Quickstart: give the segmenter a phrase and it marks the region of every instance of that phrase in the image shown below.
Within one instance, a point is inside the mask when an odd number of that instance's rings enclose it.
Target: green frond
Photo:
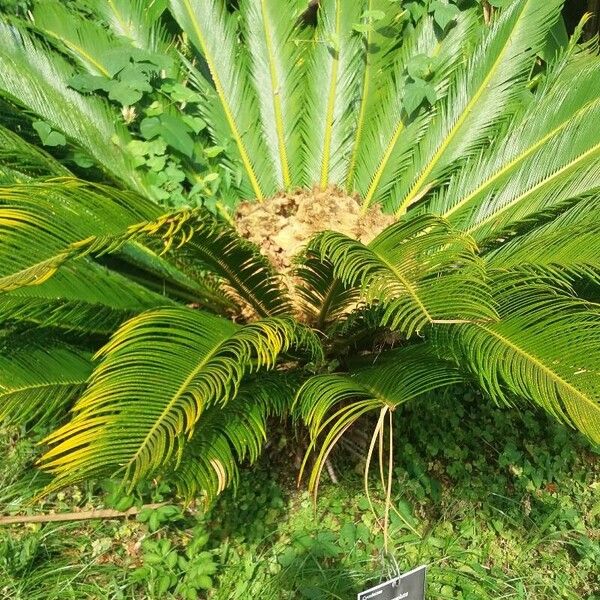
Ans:
[[[441,213],[459,227],[468,230],[479,240],[484,240],[505,227],[560,205],[563,201],[583,195],[597,187],[600,161],[600,132],[589,124],[600,120],[600,65],[596,57],[587,51],[574,56],[539,97],[533,100],[524,116],[517,122],[484,153],[466,165],[428,206],[428,210]]]
[[[135,167],[133,157],[127,148],[130,137],[124,126],[118,122],[106,103],[97,97],[84,96],[69,87],[69,82],[74,72],[72,66],[62,57],[14,26],[0,23],[0,95],[4,96],[51,125],[53,129],[62,132],[68,140],[83,149],[100,167],[117,180],[142,193],[148,195],[146,187]]]
[[[61,415],[69,405],[82,390],[92,371],[91,358],[84,353],[68,346],[53,342],[22,344],[22,340],[9,337],[0,339],[0,421],[25,425],[30,422],[41,424]]]
[[[485,324],[463,324],[437,331],[436,342],[444,356],[452,354],[456,360],[470,369],[484,390],[498,402],[516,404],[521,397],[541,407],[560,420],[576,427],[596,443],[600,442],[600,315],[597,305],[590,305],[534,278],[530,282],[519,273],[496,278],[495,287],[500,322]]]
[[[268,260],[254,244],[240,237],[230,225],[218,219],[206,210],[199,209],[188,211],[181,211],[161,220],[157,224],[153,223],[138,226],[136,235],[141,241],[157,250],[162,249],[171,263],[195,280],[200,280],[206,271],[220,277],[225,293],[235,302],[244,307],[249,305],[256,314],[263,316],[288,314],[291,310],[291,305],[285,293],[279,277]]]
[[[342,0],[324,0],[319,3],[318,22],[314,37],[306,54],[305,111],[301,124],[303,140],[303,160],[305,167],[305,186],[319,185],[323,189],[332,184],[344,185],[352,149],[352,134],[356,125],[356,107],[359,100],[361,78],[364,71],[364,56],[360,34],[352,28],[359,22],[366,5],[364,0],[349,2]]]
[[[404,219],[387,228],[367,246],[340,233],[326,232],[318,235],[308,247],[333,263],[335,275],[347,285],[360,287],[364,300],[368,303],[381,303],[385,308],[381,324],[405,332],[407,337],[433,323],[494,319],[495,315],[482,268],[474,254],[475,246],[471,239],[452,231],[444,221],[432,215],[424,215],[414,218]]]
[[[374,364],[348,374],[326,374],[314,376],[307,380],[298,391],[293,408],[294,415],[308,426],[312,442],[309,451],[316,449],[317,456],[310,475],[309,488],[316,489],[323,463],[331,449],[343,434],[362,416],[375,410],[386,408],[392,411],[400,405],[430,391],[460,383],[464,379],[450,362],[439,359],[427,345],[422,344],[391,351],[380,355]]]
[[[396,196],[395,186],[399,177],[410,165],[415,148],[435,117],[437,104],[448,92],[449,77],[464,63],[464,46],[472,36],[477,17],[476,11],[461,11],[455,24],[444,37],[438,33],[432,17],[424,18],[414,31],[410,31],[403,37],[402,45],[394,54],[394,62],[391,67],[392,77],[389,83],[381,92],[381,99],[374,107],[365,124],[364,140],[359,150],[355,188],[361,193],[365,207],[375,202],[383,202],[387,205]],[[428,83],[435,91],[437,102],[427,110],[416,112],[407,109],[405,100],[410,80],[407,70],[417,56],[428,57],[433,72]]]
[[[35,28],[43,33],[48,39],[73,58],[84,68],[92,74],[108,78],[112,77],[112,69],[110,63],[110,58],[118,44],[108,31],[95,22],[73,11],[57,0],[46,0],[42,3],[36,3],[32,11]]]
[[[102,256],[101,261],[112,269],[132,280],[161,294],[165,294],[172,298],[201,305],[203,309],[218,312],[232,311],[235,307],[235,303],[225,296],[219,286],[219,279],[211,273],[201,273],[199,277],[197,266],[193,270],[194,278],[180,270],[170,261],[168,256],[159,254],[164,248],[154,250],[135,241],[126,243],[110,255]],[[142,238],[148,243],[148,238]]]
[[[241,238],[229,224],[220,221],[204,209],[187,210],[163,214],[158,206],[138,195],[71,179],[61,179],[47,182],[0,188],[0,228],[6,232],[5,242],[0,249],[0,291],[9,291],[23,286],[41,284],[54,274],[59,267],[69,261],[85,255],[122,252],[128,242],[144,243],[153,253],[154,258],[137,251],[137,261],[145,260],[146,267],[163,269],[163,273],[172,279],[174,270],[182,271],[179,276],[193,282],[193,290],[200,288],[196,302],[213,302],[221,308],[231,304],[226,299],[216,297],[215,288],[205,277],[217,277],[227,295],[238,304],[248,305],[260,316],[283,314],[291,310],[279,279],[268,261],[253,244]],[[156,253],[163,254],[172,266],[157,265]]]
[[[246,67],[246,57],[239,59],[244,50],[239,47],[236,20],[228,11],[223,0],[170,0],[171,12],[207,64],[212,80],[210,84],[214,86],[215,98],[206,98],[205,115],[217,139],[232,138],[240,158],[248,185],[247,189],[259,200],[274,192],[273,168],[259,127],[260,115],[257,101]],[[202,75],[197,71],[196,83],[202,85]],[[207,94],[207,82],[203,91]],[[227,127],[219,131],[221,125]]]
[[[174,304],[168,297],[152,292],[120,275],[85,259],[78,259],[60,267],[51,278],[38,285],[19,287],[11,291],[0,293],[0,323],[13,322],[23,322],[39,326],[89,334],[109,335],[123,322],[133,316],[151,308]]]
[[[170,458],[180,459],[185,437],[191,437],[204,411],[211,406],[225,406],[236,394],[243,376],[263,368],[272,369],[280,355],[295,347],[304,348],[317,359],[321,348],[311,332],[289,319],[271,318],[241,327],[227,320],[184,308],[165,308],[146,312],[124,324],[97,356],[101,360],[91,378],[89,388],[75,405],[73,420],[49,436],[46,441],[53,446],[42,458],[43,467],[58,475],[57,486],[101,472],[119,472],[131,485],[145,476],[161,471]]]
[[[15,133],[0,125],[0,185],[24,183],[36,178],[58,176],[69,176],[70,172],[51,156],[41,149],[29,143]]]
[[[92,0],[88,2],[89,8],[105,22],[114,35],[129,40],[135,47],[156,52],[164,52],[169,50],[166,33],[160,22],[161,17],[168,5],[168,0]]]
[[[463,67],[459,69],[439,112],[415,152],[411,165],[398,184],[394,209],[402,213],[423,195],[433,183],[446,176],[450,167],[476,153],[494,134],[494,128],[511,116],[511,107],[531,69],[536,55],[544,45],[548,31],[558,17],[563,0],[515,0],[489,28],[482,42]]]
[[[600,239],[600,197],[582,200],[550,222],[509,240],[497,249],[484,255],[484,259],[489,268],[502,270],[533,267],[571,276],[597,279],[600,275],[600,255],[598,243]]]
[[[317,330],[323,331],[329,322],[334,322],[341,317],[345,310],[359,299],[359,293],[356,289],[349,287],[334,275],[334,266],[328,259],[323,259],[315,252],[308,249],[299,257],[294,273],[296,280],[296,290],[302,314],[307,315],[309,320]]]
[[[290,3],[289,9],[284,10],[279,0],[246,0],[240,4],[242,34],[249,51],[249,68],[260,109],[260,124],[270,157],[276,173],[276,184],[279,189],[287,189],[300,183],[299,143],[298,124],[301,109],[300,94],[302,90],[302,71],[299,66],[301,48],[294,40],[299,35],[298,22],[302,9],[298,1],[294,14],[294,4]]]
[[[362,143],[368,118],[387,87],[391,85],[394,59],[397,54],[394,50],[402,34],[404,11],[398,6],[385,0],[367,0],[364,15],[381,14],[382,18],[375,21],[369,16],[362,19],[360,25],[366,29],[362,36],[363,51],[365,55],[365,66],[360,86],[359,97],[360,106],[353,135],[352,146],[345,186],[348,192],[352,192],[355,188],[356,169],[360,154],[364,147]]]
[[[122,236],[135,224],[157,218],[160,214],[160,208],[137,194],[121,191],[105,186],[90,184],[73,179],[63,178],[44,182],[0,187],[0,229],[3,243],[0,247],[0,291],[9,291],[21,286],[40,284],[53,275],[58,267],[71,257],[82,254],[94,240]]]
[[[258,458],[267,439],[267,421],[270,416],[284,416],[289,410],[301,380],[291,374],[276,373],[270,374],[261,373],[249,380],[242,381],[237,396],[225,406],[208,408],[202,416],[199,425],[183,451],[179,467],[167,475],[167,479],[175,484],[179,493],[185,498],[191,499],[203,493],[208,503],[231,483],[236,484],[238,476],[238,465],[244,461],[252,463]]]

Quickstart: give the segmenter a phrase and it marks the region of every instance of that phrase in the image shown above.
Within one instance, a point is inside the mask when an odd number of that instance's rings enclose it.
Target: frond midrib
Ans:
[[[274,63],[274,54],[272,41],[270,33],[270,26],[267,11],[266,0],[260,0],[261,6],[261,11],[265,41],[269,63],[269,70],[271,85],[271,93],[275,118],[275,125],[277,133],[279,155],[282,172],[283,182],[286,189],[291,186],[291,180],[285,140],[284,124],[281,97],[278,90],[279,86],[276,67]]]
[[[491,220],[493,220],[499,215],[512,207],[547,184],[571,169],[577,166],[577,164],[595,153],[600,151],[600,142],[579,155],[571,161],[545,178],[541,180],[535,185],[519,195],[479,222],[465,230],[467,234],[471,234],[479,229]]]
[[[597,404],[583,392],[576,388],[538,358],[509,339],[500,333],[484,325],[474,323],[473,326],[478,327],[490,335],[496,338],[517,353],[525,358],[545,373],[557,384],[565,388],[596,410],[598,409]]]
[[[323,149],[323,154],[321,166],[320,183],[321,188],[325,189],[329,180],[329,168],[331,152],[331,146],[333,134],[334,116],[339,64],[339,49],[333,52],[331,71],[330,84],[328,92]],[[341,24],[341,8],[340,3],[344,0],[335,0],[336,22],[335,32],[336,40],[339,40]],[[322,41],[319,43],[326,43]]]
[[[405,287],[409,294],[415,301],[420,308],[422,312],[429,322],[433,322],[433,319],[428,310],[421,300],[413,283],[412,283],[391,263],[382,254],[378,253],[375,249],[371,248],[371,250],[377,257],[397,278]]]
[[[544,144],[558,134],[581,114],[600,102],[600,97],[587,103],[574,114],[572,114],[559,125],[505,165],[489,177],[474,190],[443,214],[443,218],[448,218],[471,200],[476,197],[487,188],[529,156]]]
[[[423,185],[448,146],[456,134],[462,126],[478,101],[485,91],[489,83],[495,74],[505,54],[508,50],[512,36],[509,36],[501,51],[500,51],[491,68],[475,93],[453,126],[448,134],[440,145],[431,159],[414,184],[406,197],[402,202],[397,210],[397,214],[402,214],[418,195]],[[531,0],[525,0],[522,5],[515,22],[520,20]]]

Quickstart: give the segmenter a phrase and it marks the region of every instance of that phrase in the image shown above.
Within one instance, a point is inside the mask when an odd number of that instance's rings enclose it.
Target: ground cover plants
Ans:
[[[336,479],[332,457],[358,456],[368,491],[372,464],[388,500],[383,506],[383,550],[391,549],[395,522],[422,537],[396,504],[397,454],[408,434],[401,419],[412,403],[473,393],[470,407],[521,409],[579,431],[594,448],[600,441],[600,327],[598,275],[600,266],[600,128],[600,61],[596,39],[580,41],[583,21],[569,39],[561,28],[561,0],[517,0],[497,3],[402,3],[385,0],[303,2],[194,0],[100,0],[63,3],[51,0],[20,6],[0,22],[0,413],[4,426],[38,433],[40,444],[35,502],[108,479],[119,488],[120,500],[160,489],[209,509],[221,493],[240,480],[239,466],[256,462],[268,442],[268,461],[282,461],[316,493],[324,472]],[[179,572],[196,571],[189,589],[212,587],[217,562],[201,527],[190,536],[193,552],[179,552],[168,537],[143,551],[155,557],[152,594],[175,592]],[[169,514],[145,514],[150,530]],[[456,436],[461,422],[447,423]]]
[[[395,516],[392,525],[395,555],[403,571],[421,562],[430,564],[429,587],[431,598],[497,599],[502,598],[547,600],[559,598],[596,600],[600,493],[597,453],[583,437],[530,410],[519,412],[497,409],[469,395],[419,401],[400,410],[409,430],[396,439],[394,503],[417,533]],[[382,535],[366,502],[358,460],[350,456],[338,457],[335,463],[340,483],[334,486],[325,476],[315,518],[313,501],[305,490],[298,488],[285,460],[276,465],[266,457],[242,472],[236,494],[226,491],[207,515],[197,505],[156,516],[153,524],[146,518],[10,526],[0,529],[0,593],[11,599],[79,598],[183,598],[182,589],[191,582],[190,568],[155,558],[155,542],[169,540],[169,551],[185,557],[189,541],[209,536],[203,547],[191,549],[196,556],[209,551],[214,564],[210,588],[198,588],[195,596],[215,598],[306,599],[352,598],[357,591],[373,584],[391,567],[381,563]],[[22,512],[26,502],[46,482],[38,475],[31,483],[32,467],[37,452],[30,436],[3,433],[2,503],[12,511]],[[128,505],[109,482],[70,488],[35,507],[36,513]],[[165,487],[142,490],[134,502],[173,501]],[[378,510],[383,510],[382,495],[373,493]],[[448,425],[461,426],[457,435]],[[179,587],[170,580],[176,574]]]

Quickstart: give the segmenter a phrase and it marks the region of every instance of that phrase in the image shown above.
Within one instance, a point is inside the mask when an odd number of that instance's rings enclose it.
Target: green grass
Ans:
[[[597,454],[581,436],[556,424],[538,412],[500,410],[469,393],[463,400],[427,399],[396,414],[394,504],[401,516],[392,516],[391,541],[398,568],[403,571],[420,564],[428,564],[428,598],[476,599],[600,599],[600,465]],[[0,531],[0,599],[134,598],[289,599],[354,598],[356,592],[394,571],[395,566],[382,559],[383,538],[361,488],[361,463],[340,452],[334,461],[340,483],[333,486],[325,476],[316,510],[307,492],[294,486],[296,441],[291,439],[282,451],[275,452],[242,473],[237,492],[227,491],[207,514],[195,507],[145,514],[139,519],[3,527]],[[5,462],[0,473],[0,504],[5,512],[18,510],[44,481],[30,466],[36,451],[30,437],[3,433]],[[128,506],[135,498],[122,498],[109,481],[98,485],[70,489],[28,510],[69,510],[110,505]],[[141,490],[137,498],[146,501],[169,500],[171,491],[160,485]],[[374,479],[371,483],[377,511],[382,511],[381,493]],[[273,456],[285,456],[273,464]]]

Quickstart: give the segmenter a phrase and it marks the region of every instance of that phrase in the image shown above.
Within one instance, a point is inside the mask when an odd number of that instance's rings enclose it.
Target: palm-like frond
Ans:
[[[315,489],[324,462],[334,445],[347,430],[362,416],[377,409],[386,408],[392,411],[401,404],[439,388],[453,385],[463,380],[458,370],[448,361],[440,360],[426,344],[387,352],[379,356],[374,364],[347,374],[326,374],[314,376],[307,380],[298,391],[293,411],[308,426],[312,441],[311,450],[318,444],[317,456],[310,476],[309,487]]]
[[[59,482],[73,481],[103,471],[120,469],[127,480],[133,482],[150,473],[160,471],[172,456],[179,456],[184,438],[192,435],[205,409],[214,405],[225,405],[235,396],[242,377],[261,368],[273,368],[279,355],[294,346],[304,347],[317,358],[319,354],[318,342],[309,331],[290,320],[273,318],[240,327],[227,320],[183,308],[166,308],[146,312],[124,324],[97,356],[102,359],[95,370],[88,389],[75,406],[73,420],[47,438],[54,446],[42,459],[44,466],[58,475]],[[127,435],[123,437],[123,427],[127,427]]]
[[[513,269],[533,267],[571,276],[597,278],[600,274],[600,255],[598,244],[600,237],[600,198],[582,200],[550,222],[534,229],[507,242],[497,249],[485,255],[486,264],[493,269]]]
[[[302,72],[299,68],[300,48],[294,37],[299,36],[298,21],[301,11],[301,3],[297,3],[297,14],[293,12],[293,2],[288,10],[282,10],[281,4],[276,0],[251,0],[241,4],[241,16],[242,34],[248,47],[250,58],[249,70],[259,103],[260,113],[260,123],[269,154],[276,173],[276,184],[279,189],[287,189],[300,183],[299,146],[298,124],[301,107],[299,100],[299,93],[302,80]]]
[[[449,77],[464,63],[463,45],[470,37],[476,21],[475,11],[467,11],[460,14],[454,27],[445,36],[438,34],[432,17],[424,18],[415,30],[408,32],[403,38],[401,47],[393,53],[392,78],[388,85],[383,88],[380,100],[371,109],[373,114],[366,120],[363,142],[359,149],[355,187],[361,194],[366,207],[375,201],[381,201],[387,205],[397,192],[394,188],[398,177],[411,163],[416,146],[435,117],[437,104],[423,111],[417,112],[408,108],[405,99],[410,82],[407,70],[412,60],[419,56],[429,58],[434,72],[429,83],[434,89],[439,102],[448,92]]]
[[[53,129],[62,132],[68,140],[81,148],[112,176],[135,190],[147,195],[148,191],[139,172],[135,170],[133,158],[126,146],[131,139],[125,128],[117,122],[114,115],[103,100],[97,97],[85,97],[68,86],[74,70],[65,59],[14,26],[0,23],[0,94],[15,102],[51,125]]]
[[[180,494],[186,498],[196,497],[202,492],[209,502],[231,483],[237,483],[238,465],[244,461],[254,462],[259,456],[267,437],[267,419],[272,416],[283,416],[289,411],[300,380],[292,374],[262,374],[240,384],[239,393],[226,406],[208,408],[201,418],[201,423],[184,449],[179,467],[167,476],[169,480],[175,483]]]
[[[92,371],[92,364],[89,356],[78,350],[59,343],[48,341],[42,345],[23,344],[13,337],[0,339],[0,419],[24,425],[32,421],[41,423],[65,413],[65,409],[83,388]]]
[[[316,182],[322,189],[332,184],[343,185],[347,173],[352,145],[352,132],[356,124],[356,109],[360,87],[360,75],[364,67],[361,38],[352,26],[358,23],[365,7],[365,1],[345,2],[341,0],[325,0],[319,3],[318,23],[307,59],[307,71],[305,103],[306,107],[305,115],[301,125],[303,138],[305,173],[305,184],[310,185]]]
[[[600,167],[600,132],[589,124],[600,120],[600,91],[597,84],[600,73],[598,61],[587,52],[574,60],[540,101],[533,101],[528,111],[515,129],[498,139],[494,153],[486,153],[487,159],[474,161],[473,165],[465,170],[435,202],[437,210],[445,210],[445,215],[462,228],[466,229],[478,240],[485,240],[504,228],[537,214],[560,207],[563,202],[586,194],[599,187]],[[577,71],[577,85],[573,84],[573,71]]]
[[[430,324],[469,320],[494,319],[494,312],[482,269],[474,254],[475,247],[471,239],[452,232],[445,222],[431,215],[424,215],[414,218],[404,219],[386,229],[367,246],[340,233],[326,232],[317,236],[309,247],[333,263],[335,275],[347,285],[360,287],[367,303],[380,302],[385,308],[381,324],[404,331],[408,336]]]
[[[447,188],[440,189],[438,193],[427,205],[428,210],[441,214],[450,220],[467,226],[474,221],[479,208],[490,203],[507,184],[512,186],[515,181],[521,181],[521,190],[527,190],[523,175],[536,169],[540,163],[553,164],[555,170],[564,165],[565,153],[574,134],[587,139],[590,147],[596,142],[599,134],[587,125],[600,117],[600,91],[596,83],[600,77],[600,66],[594,53],[588,50],[584,50],[572,56],[567,56],[548,76],[548,82],[544,89],[533,97],[527,112],[490,147],[453,176]],[[557,143],[566,148],[557,153]]]
[[[524,398],[542,407],[558,419],[573,425],[597,443],[600,442],[600,372],[600,315],[597,305],[591,305],[538,281],[529,282],[521,276],[511,274],[496,279],[494,286],[501,320],[497,323],[457,325],[445,330],[438,330],[437,342],[443,355],[451,352],[460,363],[468,366],[484,390],[497,401],[513,404]]]
[[[243,51],[238,45],[236,19],[228,13],[223,0],[171,0],[170,5],[172,13],[206,62],[209,70],[216,97],[206,99],[207,104],[204,108],[207,119],[216,137],[222,140],[233,138],[248,184],[246,190],[259,200],[275,191],[272,168],[260,130],[257,126],[260,118],[257,100],[248,75],[244,60],[236,60]],[[201,83],[201,76],[198,72],[197,83]]]
[[[505,10],[489,29],[482,43],[475,51],[467,63],[459,70],[439,113],[416,150],[413,164],[402,177],[395,192],[397,198],[394,208],[401,213],[417,200],[432,183],[446,175],[450,166],[478,150],[494,133],[499,120],[509,117],[511,104],[521,90],[520,85],[528,76],[534,57],[543,46],[549,29],[558,17],[563,0],[518,0]]]
[[[197,268],[190,274],[186,274],[175,266],[168,256],[161,253],[164,248],[153,250],[147,246],[135,241],[129,241],[109,255],[103,255],[101,259],[102,264],[107,264],[113,270],[136,282],[161,294],[166,294],[172,298],[196,304],[201,304],[203,308],[213,311],[230,311],[235,308],[235,304],[223,294],[219,286],[219,280],[210,273],[202,273],[199,278]],[[143,241],[149,242],[146,236]]]
[[[47,153],[29,143],[15,133],[0,125],[0,185],[19,183],[24,183],[38,177],[69,176],[70,172],[62,165]]]
[[[85,259],[78,259],[59,268],[51,278],[37,285],[21,287],[0,294],[0,323],[19,321],[39,326],[57,328],[62,330],[78,332],[85,335],[96,334],[109,335],[125,320],[150,308],[170,305],[174,302],[167,297],[150,291],[120,275]]]
[[[57,179],[45,182],[0,187],[0,225],[3,243],[0,247],[0,291],[8,291],[23,285],[39,284],[51,276],[62,263],[97,238],[124,235],[132,225],[160,216],[160,209],[151,202],[136,194],[90,184],[73,179]]]
[[[193,283],[192,291],[199,290],[197,301],[211,300],[222,306],[228,302],[215,298],[214,285],[202,283],[206,276],[216,276],[223,284],[226,292],[238,302],[252,307],[253,311],[262,316],[286,313],[290,308],[284,296],[280,282],[268,261],[253,244],[242,239],[229,225],[218,220],[205,210],[185,210],[163,214],[159,207],[138,195],[100,186],[87,185],[77,180],[61,180],[0,188],[0,212],[2,229],[6,232],[5,243],[1,248],[0,290],[7,291],[23,286],[43,283],[65,262],[92,253],[121,251],[128,241],[142,242],[158,252],[165,253],[174,267],[180,267]],[[171,278],[174,270],[172,265],[166,274]],[[81,280],[81,284],[91,285],[92,281]],[[137,251],[138,262],[144,256]],[[157,267],[157,260],[152,260],[153,268]]]

